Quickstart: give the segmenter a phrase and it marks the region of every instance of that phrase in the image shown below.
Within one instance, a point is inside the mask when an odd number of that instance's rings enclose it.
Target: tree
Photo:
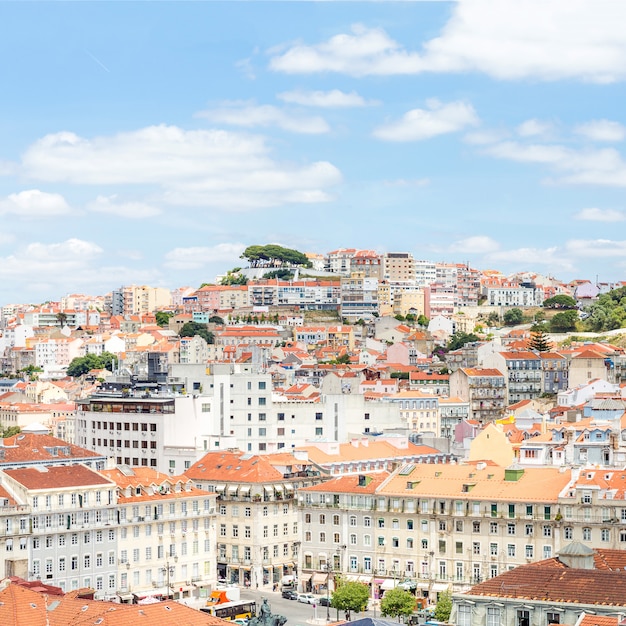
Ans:
[[[159,327],[164,327],[168,326],[170,320],[173,315],[173,313],[165,311],[157,311],[155,314],[156,322]]]
[[[544,308],[553,309],[573,309],[577,308],[577,304],[575,299],[570,296],[564,294],[560,294],[553,297],[544,300],[543,305]]]
[[[416,599],[411,593],[398,586],[393,589],[386,591],[380,604],[380,607],[382,616],[398,617],[398,622],[401,616],[409,616],[414,612],[416,604]]]
[[[498,324],[500,322],[500,318],[498,313],[494,311],[493,311],[491,312],[490,312],[487,318],[487,322],[490,326],[494,326]]]
[[[518,308],[512,308],[504,313],[503,319],[506,326],[511,326],[521,324],[523,319],[523,312]]]
[[[209,318],[209,323],[217,324],[219,325],[223,325],[224,321],[222,317],[215,315],[214,315]]]
[[[117,356],[109,352],[103,352],[101,355],[89,354],[83,357],[78,357],[72,360],[66,371],[66,375],[73,377],[80,377],[92,370],[103,369],[113,370],[117,363]]]
[[[467,343],[480,341],[480,338],[476,335],[472,333],[469,334],[464,332],[457,332],[452,335],[449,340],[447,347],[449,351],[457,350],[462,347]]]
[[[418,325],[423,327],[427,327],[429,323],[429,317],[428,319],[424,314],[418,316],[417,321]]]
[[[267,279],[292,280],[294,277],[294,272],[289,269],[279,269],[264,273],[262,278]]]
[[[190,321],[183,325],[178,333],[180,337],[186,337],[201,336],[209,345],[214,343],[214,334],[208,330],[206,324]]]
[[[446,622],[449,620],[450,615],[452,608],[452,595],[449,589],[439,595],[437,604],[436,604],[434,616],[437,621]]]
[[[546,352],[551,351],[552,345],[548,338],[547,334],[542,327],[536,326],[532,326],[530,338],[527,343],[528,349],[539,352]]]
[[[576,329],[576,324],[578,320],[578,313],[574,310],[569,310],[567,311],[559,312],[550,320],[550,328],[552,332],[568,332]]]
[[[245,249],[240,258],[248,260],[251,267],[273,267],[296,266],[311,267],[312,265],[306,255],[296,250],[287,248],[274,244],[269,244],[264,246],[256,245],[250,246]]]
[[[18,426],[8,426],[0,428],[0,438],[6,438],[11,437],[20,433],[22,429]]]
[[[338,586],[332,596],[331,603],[332,607],[346,612],[346,618],[352,612],[361,612],[365,610],[367,606],[369,597],[369,586],[356,582],[341,582]]]
[[[225,276],[220,280],[220,285],[224,286],[235,285],[247,285],[248,280],[246,276],[239,273],[240,268],[236,268],[232,270],[228,270]]]

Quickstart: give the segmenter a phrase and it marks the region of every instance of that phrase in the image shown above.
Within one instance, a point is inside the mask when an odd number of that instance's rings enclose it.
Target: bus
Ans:
[[[235,601],[231,602],[227,602],[211,606],[201,607],[201,611],[222,619],[232,621],[236,619],[250,619],[256,615],[256,603],[253,601]]]

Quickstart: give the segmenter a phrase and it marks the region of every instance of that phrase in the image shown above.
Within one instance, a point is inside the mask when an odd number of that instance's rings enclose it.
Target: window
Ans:
[[[601,541],[605,542],[609,542],[610,540],[610,530],[608,529],[601,529]]]
[[[480,522],[476,521],[475,520],[472,524],[472,532],[475,533],[480,533]]]
[[[516,533],[516,525],[513,523],[508,523],[507,526],[507,534],[511,536],[514,536]]]
[[[490,543],[490,555],[493,556],[497,556],[498,552],[498,544],[496,543]]]
[[[552,530],[551,526],[545,525],[543,527],[543,536],[546,537],[551,537],[552,535]]]
[[[556,612],[547,612],[546,615],[547,620],[547,624],[560,624],[560,614]]]
[[[487,617],[486,626],[500,626],[501,612],[499,607],[487,607]]]
[[[533,526],[530,524],[526,524],[525,527],[525,535],[528,536],[532,536],[533,534]]]
[[[498,534],[498,523],[496,522],[490,522],[490,534]]]
[[[534,555],[534,549],[532,545],[526,545],[525,548],[525,554],[526,558],[532,559]]]
[[[564,528],[564,538],[567,540],[572,540],[573,538],[573,528],[568,526]]]
[[[516,548],[515,544],[508,544],[507,547],[507,555],[510,557],[515,557],[516,552]]]
[[[457,626],[471,626],[471,606],[467,605],[459,605],[457,613],[457,621],[456,619]]]
[[[480,554],[480,542],[473,542],[472,547],[473,554],[478,555]]]
[[[592,532],[590,527],[584,527],[582,530],[582,535],[583,541],[591,541]]]

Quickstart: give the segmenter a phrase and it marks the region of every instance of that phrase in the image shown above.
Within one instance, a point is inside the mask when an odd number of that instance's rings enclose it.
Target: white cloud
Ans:
[[[490,263],[499,264],[500,263],[526,270],[530,267],[537,266],[545,266],[551,271],[558,271],[571,272],[574,268],[574,264],[571,258],[557,247],[541,248],[522,247],[515,249],[503,249],[489,253],[485,256],[485,260]]]
[[[217,130],[201,130],[187,131],[175,126],[159,125],[113,135],[89,139],[67,132],[47,135],[29,146],[22,156],[22,175],[41,180],[89,185],[153,185],[162,191],[162,200],[186,206],[197,205],[208,209],[241,210],[280,206],[288,202],[326,201],[331,197],[327,190],[341,181],[341,173],[333,164],[324,161],[307,164],[282,164],[273,159],[265,139],[261,136]]]
[[[498,142],[506,138],[507,134],[506,132],[498,130],[479,130],[466,133],[463,138],[466,143],[476,145],[484,145]]]
[[[568,241],[566,246],[569,253],[576,257],[595,258],[607,258],[626,257],[626,240],[618,241],[603,239],[595,240],[574,240]]]
[[[455,242],[449,247],[448,251],[452,253],[483,254],[495,252],[500,249],[500,244],[490,237],[478,235],[459,240]]]
[[[594,141],[616,142],[621,141],[626,137],[626,128],[618,122],[603,119],[601,120],[595,120],[579,125],[574,128],[574,132]]]
[[[421,178],[419,179],[404,179],[388,180],[384,181],[384,184],[391,187],[422,187],[430,185],[430,179],[426,178]]]
[[[380,139],[390,141],[416,141],[428,139],[438,135],[459,131],[468,126],[472,126],[478,124],[478,118],[472,106],[467,103],[458,101],[445,104],[433,99],[427,101],[428,109],[414,109],[409,111],[399,120],[388,123],[379,127],[374,130],[374,136]]]
[[[495,157],[521,162],[538,163],[550,166],[559,174],[554,180],[559,183],[572,184],[590,184],[622,187],[626,185],[626,164],[616,150],[608,148],[588,150],[578,150],[554,144],[522,144],[515,142],[509,141],[495,144],[484,149],[485,153]]]
[[[478,71],[499,79],[514,79],[537,78],[543,80],[576,79],[592,82],[605,83],[623,80],[626,75],[626,39],[623,34],[623,25],[626,21],[626,4],[609,0],[552,0],[548,4],[543,0],[523,0],[494,2],[490,0],[464,0],[454,5],[451,16],[439,35],[424,43],[420,52],[407,50],[381,29],[371,28],[358,24],[352,26],[351,33],[338,34],[321,43],[310,45],[298,43],[270,57],[270,69],[290,73],[338,72],[356,76],[414,74],[425,72],[457,72]]]
[[[578,212],[574,217],[578,220],[604,222],[620,222],[626,220],[626,214],[622,211],[611,209],[589,208],[585,208]]]
[[[210,263],[219,262],[226,264],[237,261],[242,253],[245,249],[247,245],[240,243],[222,243],[211,247],[198,247],[176,248],[168,252],[165,256],[165,266],[177,270],[191,270],[200,269]]]
[[[201,111],[197,116],[219,124],[225,124],[250,128],[257,127],[267,127],[274,126],[290,132],[306,134],[321,134],[329,132],[330,128],[324,119],[318,116],[309,116],[294,114],[271,105],[257,105],[237,102],[217,108]]]
[[[90,211],[104,213],[116,216],[131,219],[141,219],[153,217],[160,214],[161,210],[157,208],[141,202],[117,202],[117,195],[107,196],[99,196],[93,201],[87,204],[87,209]]]
[[[304,106],[326,108],[362,107],[377,104],[377,101],[368,101],[356,92],[354,91],[347,93],[337,89],[327,91],[307,91],[297,90],[285,92],[277,94],[277,98],[285,102]]]
[[[0,214],[13,214],[23,217],[31,218],[36,217],[53,217],[71,214],[72,210],[62,195],[55,193],[48,193],[35,189],[31,189],[16,193],[11,194],[4,199],[0,200]]]
[[[525,121],[516,128],[517,134],[523,137],[534,137],[547,134],[552,129],[552,124],[548,122],[544,122],[536,119],[530,119]]]

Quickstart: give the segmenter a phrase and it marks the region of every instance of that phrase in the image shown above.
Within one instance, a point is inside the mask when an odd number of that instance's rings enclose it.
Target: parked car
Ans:
[[[317,599],[313,594],[307,593],[300,593],[302,594],[298,594],[297,601],[302,603],[311,604],[316,604]]]
[[[295,590],[291,589],[284,589],[281,594],[283,598],[290,600],[297,600],[298,598],[298,594]]]
[[[319,606],[331,606],[331,598],[328,598],[324,596],[323,596],[319,598],[318,603]]]

